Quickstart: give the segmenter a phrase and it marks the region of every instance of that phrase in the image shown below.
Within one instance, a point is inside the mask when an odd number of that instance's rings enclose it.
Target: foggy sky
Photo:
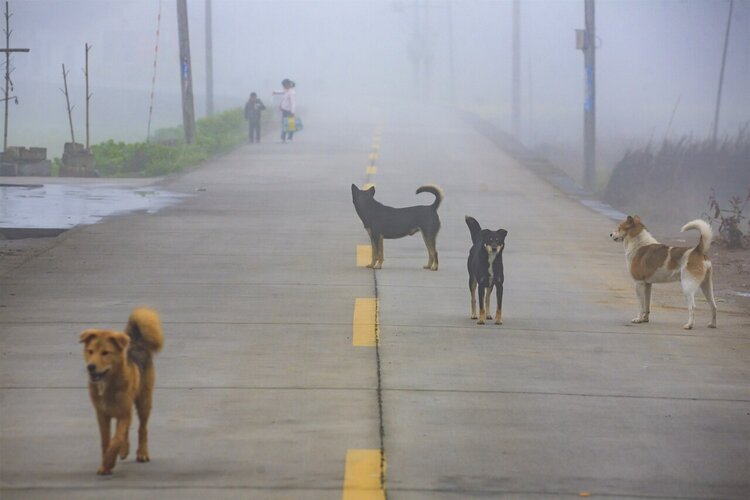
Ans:
[[[299,103],[336,112],[355,112],[358,106],[396,107],[415,102],[448,107],[449,87],[448,1],[251,1],[213,0],[214,91],[218,110],[240,106],[252,90],[271,103],[271,93],[286,76],[296,81]],[[93,140],[144,140],[154,59],[159,1],[77,0],[10,1],[13,34],[11,46],[32,48],[30,53],[12,56],[13,80],[19,105],[12,105],[9,144],[47,146],[53,153],[69,140],[60,65],[69,66],[77,139],[83,136],[83,89],[84,43],[91,43],[92,111]],[[711,130],[729,2],[725,0],[597,0],[597,129],[601,139],[622,143],[662,137],[678,100],[670,137],[691,133],[705,138]],[[522,0],[521,9],[522,121],[525,141],[578,144],[582,136],[583,54],[575,48],[575,29],[584,28],[583,0]],[[506,129],[510,129],[512,5],[511,1],[453,0],[451,4],[457,106],[484,114]],[[731,134],[750,119],[750,1],[735,0],[719,131]],[[181,122],[175,0],[163,0],[153,126],[174,126]],[[188,0],[196,115],[205,115],[204,0]],[[432,55],[428,87],[417,88],[408,49],[416,27],[415,5],[419,5],[419,25]]]

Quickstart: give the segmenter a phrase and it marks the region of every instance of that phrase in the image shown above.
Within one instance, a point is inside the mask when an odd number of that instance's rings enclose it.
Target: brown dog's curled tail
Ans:
[[[132,342],[140,345],[152,353],[156,353],[160,351],[163,346],[164,342],[163,334],[160,319],[158,313],[153,309],[145,307],[139,307],[132,311],[127,324],[125,332],[130,338]]]
[[[437,210],[441,203],[443,199],[444,195],[442,189],[435,185],[423,185],[416,190],[416,194],[424,192],[428,192],[434,195],[436,198],[431,206],[436,210]]]

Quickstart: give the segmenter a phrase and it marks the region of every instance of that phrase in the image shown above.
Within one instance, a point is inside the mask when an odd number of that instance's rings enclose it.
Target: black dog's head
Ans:
[[[472,217],[466,215],[465,219],[471,233],[473,245],[482,245],[489,255],[502,253],[505,243],[505,239],[508,233],[506,229],[499,229],[495,231],[487,229],[482,229],[478,222]]]
[[[493,231],[487,229],[483,229],[481,233],[481,240],[488,254],[497,254],[502,252],[504,248],[507,231],[503,229],[500,229]]]
[[[363,211],[367,205],[371,205],[374,199],[375,187],[373,186],[366,190],[362,190],[358,189],[356,185],[352,183],[351,187],[353,203],[357,212],[360,217],[364,222],[362,209]]]

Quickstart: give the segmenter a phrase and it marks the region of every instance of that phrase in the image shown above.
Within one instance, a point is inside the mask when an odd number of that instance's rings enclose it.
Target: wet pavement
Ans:
[[[54,236],[73,227],[98,223],[106,217],[141,211],[152,214],[185,198],[184,194],[173,193],[156,186],[154,180],[100,181],[95,183],[81,179],[52,180],[39,183],[39,178],[20,181],[9,181],[6,177],[0,184],[0,231],[6,239]]]

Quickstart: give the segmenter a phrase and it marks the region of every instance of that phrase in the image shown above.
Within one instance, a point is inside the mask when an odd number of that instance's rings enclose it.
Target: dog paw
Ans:
[[[112,470],[110,468],[106,468],[102,466],[97,471],[97,475],[110,475],[112,474]]]
[[[491,320],[492,319],[492,315],[488,314],[487,313],[486,318],[487,320]]]
[[[648,323],[648,319],[644,319],[639,317],[631,319],[631,323],[638,324],[644,323]]]
[[[498,318],[495,322],[496,325],[501,325],[503,324],[501,320],[499,319]]]
[[[123,445],[119,454],[119,458],[122,460],[125,460],[129,454],[129,446],[130,445],[127,444]]]
[[[485,323],[485,321],[484,320],[481,320],[477,321],[477,324],[482,325],[486,324]]]
[[[690,323],[683,325],[683,329],[688,330],[694,329],[693,328],[693,324],[688,324]]]
[[[715,328],[713,329],[717,328],[717,327],[716,323],[712,323],[708,325],[708,328]]]
[[[475,315],[471,315],[470,318],[470,319],[474,320],[478,319],[478,316],[474,314]]]
[[[137,462],[143,463],[151,461],[149,456],[148,453],[143,453],[139,452],[138,454],[137,452]]]

